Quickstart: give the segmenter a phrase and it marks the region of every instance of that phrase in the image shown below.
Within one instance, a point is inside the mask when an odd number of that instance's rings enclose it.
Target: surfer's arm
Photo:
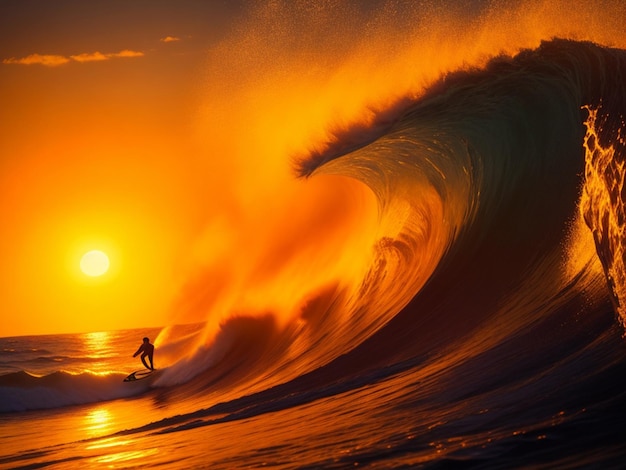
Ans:
[[[133,357],[135,357],[139,354],[140,354],[143,349],[143,343],[139,348],[133,355]]]

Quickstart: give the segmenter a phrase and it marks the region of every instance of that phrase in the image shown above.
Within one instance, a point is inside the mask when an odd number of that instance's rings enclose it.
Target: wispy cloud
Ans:
[[[10,64],[31,65],[36,64],[53,67],[65,64],[72,61],[81,63],[99,61],[104,61],[117,58],[131,58],[144,56],[144,52],[128,50],[121,50],[123,51],[112,53],[102,53],[98,51],[67,56],[57,55],[50,55],[34,54],[21,58],[9,58],[2,61],[5,64]]]
[[[105,54],[98,51],[91,53],[84,53],[70,56],[71,59],[78,62],[83,62],[100,61],[109,60],[115,58],[125,58],[140,57],[145,56],[143,52],[128,50],[124,50],[116,53],[107,53]]]
[[[160,41],[165,43],[181,41],[181,38],[173,36],[167,36],[162,38],[161,37]]]
[[[83,53],[75,55],[71,55],[70,58],[75,61],[80,62],[85,62],[102,61],[109,60],[109,56],[100,52],[95,52],[91,53]]]
[[[140,57],[144,56],[144,53],[139,51],[125,50],[123,50],[119,52],[114,54],[110,54],[111,57],[129,58]]]
[[[71,59],[67,57],[59,55],[50,55],[32,54],[25,57],[19,59],[15,58],[4,59],[3,62],[5,64],[15,64],[26,65],[39,64],[47,66],[58,66],[70,62]]]

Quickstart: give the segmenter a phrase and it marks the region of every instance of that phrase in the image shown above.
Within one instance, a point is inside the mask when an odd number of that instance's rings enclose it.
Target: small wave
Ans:
[[[123,382],[124,375],[119,373],[103,374],[96,374],[87,372],[76,375],[61,371],[39,377],[21,371],[0,376],[0,413],[53,408],[104,401],[128,397],[140,394],[150,389],[151,380],[147,380],[129,384]]]

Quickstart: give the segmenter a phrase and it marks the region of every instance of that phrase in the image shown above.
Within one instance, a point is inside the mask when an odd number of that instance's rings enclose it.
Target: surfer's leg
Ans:
[[[152,371],[154,370],[153,363],[153,357],[151,354],[145,353],[147,354],[142,355],[142,362],[144,363],[145,367]],[[149,362],[149,366],[145,358],[147,356]]]

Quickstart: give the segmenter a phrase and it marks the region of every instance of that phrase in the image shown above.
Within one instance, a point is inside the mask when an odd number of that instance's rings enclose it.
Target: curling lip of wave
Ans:
[[[580,94],[580,106],[589,104],[602,105],[608,114],[619,113],[619,103],[612,109],[613,102],[602,95],[605,90],[618,89],[621,75],[617,72],[613,77],[605,75],[607,69],[619,70],[621,60],[619,56],[623,51],[602,46],[589,42],[564,39],[553,39],[549,41],[542,41],[538,49],[525,49],[513,57],[507,56],[495,57],[482,69],[474,69],[451,72],[444,75],[421,93],[419,98],[403,98],[392,105],[383,113],[377,113],[375,119],[367,124],[355,124],[353,127],[331,130],[332,139],[324,144],[321,149],[312,150],[307,156],[294,159],[296,173],[301,176],[309,176],[325,164],[370,144],[393,129],[396,124],[404,119],[411,109],[432,98],[447,94],[452,86],[474,86],[485,80],[491,80],[494,74],[523,73],[526,67],[531,67],[533,72],[555,74],[560,74],[568,81],[564,85],[568,87],[577,87]],[[601,137],[603,146],[609,146],[612,142],[610,136],[616,136],[621,122],[617,119],[605,122],[607,133]]]
[[[307,177],[312,175],[316,169],[322,166],[329,161],[367,146],[389,132],[394,125],[415,101],[409,98],[399,99],[384,110],[371,110],[374,117],[369,122],[356,124],[347,128],[338,128],[331,130],[332,140],[323,144],[321,149],[312,151],[306,157],[294,158],[295,170],[296,174],[301,177]]]

